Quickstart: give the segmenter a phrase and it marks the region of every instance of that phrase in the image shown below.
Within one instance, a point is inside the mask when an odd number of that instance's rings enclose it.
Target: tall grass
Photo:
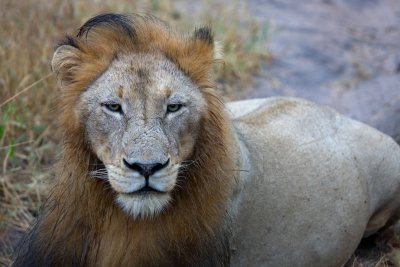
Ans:
[[[232,3],[230,11],[222,6],[213,7],[208,1],[200,2],[200,6],[195,15],[187,10],[182,5],[177,7],[172,1],[120,1],[98,0],[83,1],[63,0],[0,0],[0,167],[0,265],[9,265],[12,248],[22,232],[26,230],[36,217],[43,202],[51,179],[51,167],[59,150],[56,137],[57,127],[54,117],[58,92],[55,86],[55,79],[50,70],[49,63],[54,47],[59,39],[66,33],[73,33],[76,28],[93,15],[103,12],[122,12],[126,13],[140,11],[157,15],[182,31],[188,31],[201,22],[213,25],[216,38],[223,42],[225,51],[225,65],[216,70],[216,77],[228,98],[240,92],[243,84],[248,82],[262,60],[270,58],[266,47],[268,36],[268,25],[259,25],[247,15],[239,14]]]

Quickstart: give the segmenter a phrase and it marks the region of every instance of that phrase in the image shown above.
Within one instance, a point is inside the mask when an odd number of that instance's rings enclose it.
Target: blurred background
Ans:
[[[224,49],[224,64],[215,68],[214,74],[220,91],[226,101],[239,99],[280,95],[302,97],[331,106],[340,112],[369,124],[400,141],[400,0],[251,0],[247,1],[209,0],[190,1],[154,0],[91,0],[85,1],[63,0],[0,0],[0,265],[8,266],[11,262],[10,255],[22,234],[34,221],[46,196],[52,177],[51,167],[58,155],[57,126],[55,119],[57,95],[54,76],[50,70],[50,62],[53,50],[59,40],[67,33],[71,34],[88,19],[101,12],[150,13],[161,18],[182,32],[191,32],[196,26],[211,25],[216,39],[222,42]],[[347,266],[400,266],[399,239],[399,227],[395,227],[377,237],[364,241]]]

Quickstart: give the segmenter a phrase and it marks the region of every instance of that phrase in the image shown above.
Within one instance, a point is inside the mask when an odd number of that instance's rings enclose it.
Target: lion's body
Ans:
[[[371,234],[381,228],[398,211],[400,203],[400,150],[397,144],[389,137],[368,126],[341,116],[329,108],[319,106],[299,99],[281,98],[244,101],[229,104],[239,141],[247,149],[242,149],[242,157],[250,161],[240,169],[248,170],[244,174],[244,188],[238,196],[240,205],[235,239],[231,246],[234,251],[231,255],[233,266],[342,266],[355,249],[363,236]]]
[[[61,92],[59,122],[63,132],[61,157],[55,171],[56,182],[37,224],[23,242],[16,258],[15,266],[226,266],[339,266],[347,260],[363,236],[377,231],[396,213],[399,206],[400,148],[390,138],[367,126],[344,117],[327,108],[301,100],[281,98],[230,103],[227,110],[209,80],[209,71],[218,54],[208,28],[200,28],[190,37],[179,36],[154,18],[108,14],[96,17],[86,22],[75,38],[68,38],[55,52],[52,63],[53,70],[57,73]]]

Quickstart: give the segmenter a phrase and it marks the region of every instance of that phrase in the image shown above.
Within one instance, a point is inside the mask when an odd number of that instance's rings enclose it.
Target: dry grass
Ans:
[[[57,156],[58,146],[56,136],[57,126],[54,120],[57,93],[54,76],[50,72],[49,62],[56,42],[66,33],[71,33],[91,16],[103,12],[130,12],[145,11],[160,17],[179,29],[185,31],[192,29],[199,23],[206,22],[213,26],[218,40],[223,42],[225,50],[225,66],[216,70],[218,80],[223,90],[240,88],[242,84],[250,81],[251,74],[255,71],[262,60],[270,58],[266,48],[268,33],[268,25],[258,25],[248,16],[239,13],[233,4],[229,10],[222,6],[211,6],[205,1],[195,17],[192,11],[188,17],[184,8],[179,10],[169,1],[147,1],[147,3],[126,0],[122,1],[94,0],[84,2],[57,0],[50,1],[42,0],[1,0],[0,6],[0,167],[0,265],[10,265],[9,256],[16,241],[35,219],[44,200],[51,176],[51,166]],[[228,97],[236,93],[232,91]]]

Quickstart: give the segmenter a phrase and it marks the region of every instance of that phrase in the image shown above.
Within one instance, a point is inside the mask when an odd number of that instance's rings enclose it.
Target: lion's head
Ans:
[[[228,239],[230,212],[230,197],[235,189],[238,159],[234,141],[233,129],[220,99],[209,79],[209,71],[219,55],[208,27],[198,29],[188,36],[177,34],[157,19],[149,16],[105,14],[88,20],[73,37],[68,37],[57,47],[52,60],[52,69],[56,74],[60,89],[59,103],[60,113],[58,117],[62,143],[60,158],[55,169],[55,184],[36,227],[30,232],[18,253],[16,266],[53,266],[66,265],[99,266],[221,266],[229,261]]]
[[[52,63],[53,70],[57,73],[64,96],[65,107],[73,110],[76,120],[85,134],[84,138],[97,158],[102,162],[105,168],[95,169],[92,173],[94,177],[106,179],[117,195],[116,200],[123,209],[136,218],[156,215],[171,202],[171,194],[180,186],[179,171],[195,162],[190,161],[202,122],[202,118],[207,117],[208,104],[203,91],[208,85],[208,72],[211,64],[215,61],[216,50],[209,28],[198,28],[191,37],[180,36],[170,30],[161,22],[153,18],[137,16],[133,17],[105,14],[88,21],[81,29],[76,38],[69,38],[55,52]]]

